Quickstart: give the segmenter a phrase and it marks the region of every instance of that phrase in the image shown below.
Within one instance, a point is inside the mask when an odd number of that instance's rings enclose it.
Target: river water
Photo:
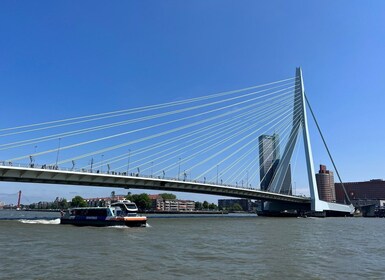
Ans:
[[[0,279],[248,279],[385,279],[385,219],[373,218],[273,218],[250,216],[215,216],[183,217],[177,216],[149,217],[147,228],[110,227],[106,228],[80,227],[59,224],[58,213],[43,213],[1,210],[0,215]]]

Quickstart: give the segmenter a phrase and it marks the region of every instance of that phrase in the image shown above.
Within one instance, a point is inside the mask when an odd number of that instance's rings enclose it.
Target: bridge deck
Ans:
[[[34,183],[73,185],[93,186],[126,188],[145,189],[186,192],[235,197],[251,199],[260,199],[268,201],[281,201],[302,204],[310,204],[310,198],[286,195],[239,187],[219,185],[199,182],[186,181],[138,176],[117,175],[75,171],[59,170],[26,167],[4,166],[0,166],[0,181]]]

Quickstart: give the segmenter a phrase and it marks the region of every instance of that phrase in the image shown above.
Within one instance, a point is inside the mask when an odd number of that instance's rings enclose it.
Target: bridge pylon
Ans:
[[[352,214],[354,210],[353,205],[347,205],[327,202],[319,199],[319,197],[316,179],[311,145],[308,127],[305,93],[302,71],[299,66],[296,70],[296,83],[294,95],[293,122],[291,132],[283,154],[281,160],[280,160],[273,178],[268,188],[269,191],[279,193],[283,185],[287,173],[290,167],[290,163],[300,130],[302,128],[302,133],[304,146],[307,171],[311,200],[311,211],[315,213],[326,215],[339,215]],[[286,210],[287,205],[280,205],[275,203],[267,202],[265,208],[268,211],[279,211]],[[303,209],[297,209],[301,211]]]

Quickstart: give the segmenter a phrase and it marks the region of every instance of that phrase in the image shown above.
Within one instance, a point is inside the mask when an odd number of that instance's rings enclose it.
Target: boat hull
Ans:
[[[60,220],[60,224],[69,224],[77,226],[94,226],[98,227],[115,226],[139,227],[145,227],[147,223],[147,217],[126,217],[109,219],[94,217],[82,217],[68,218],[62,217]]]

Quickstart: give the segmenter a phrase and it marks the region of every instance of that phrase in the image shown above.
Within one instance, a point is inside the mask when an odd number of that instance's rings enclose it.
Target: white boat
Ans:
[[[147,217],[137,215],[138,208],[137,208],[136,204],[128,200],[125,200],[112,203],[111,206],[105,207],[81,207],[68,209],[62,216],[60,220],[60,224],[70,224],[78,226],[96,226],[100,227],[105,226],[119,226],[138,227],[142,227],[146,226],[147,221]]]

